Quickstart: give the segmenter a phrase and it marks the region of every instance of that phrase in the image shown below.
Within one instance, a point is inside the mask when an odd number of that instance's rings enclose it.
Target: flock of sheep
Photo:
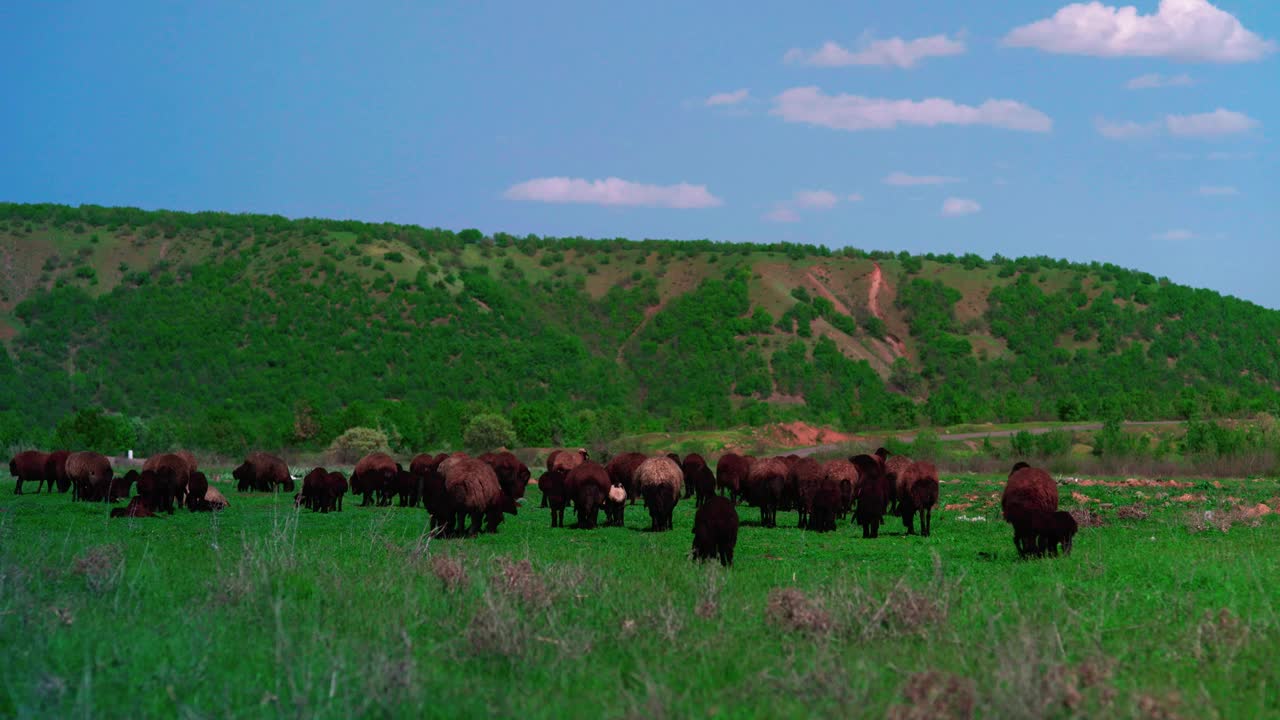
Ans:
[[[932,511],[939,498],[939,475],[933,463],[911,460],[881,448],[872,453],[822,463],[800,456],[757,458],[727,452],[718,460],[714,473],[703,456],[619,454],[603,465],[591,460],[586,450],[553,450],[537,483],[554,527],[563,527],[565,510],[572,504],[579,528],[594,529],[603,510],[606,525],[622,527],[626,506],[642,499],[649,513],[652,531],[672,530],[672,514],[680,499],[696,498],[693,557],[731,565],[739,523],[737,505],[742,502],[759,509],[761,527],[776,527],[778,510],[796,510],[799,528],[826,533],[851,514],[866,538],[876,538],[886,515],[898,515],[911,536],[918,518],[921,535],[931,534]],[[532,475],[528,467],[509,451],[473,456],[460,453],[414,456],[407,470],[386,453],[372,453],[359,460],[349,478],[319,466],[305,475],[294,504],[319,512],[340,511],[345,493],[362,496],[362,505],[416,507],[420,502],[428,511],[432,530],[451,537],[496,531],[505,514],[516,514]],[[223,510],[229,502],[197,468],[196,458],[187,450],[153,456],[118,479],[108,458],[95,452],[49,452],[27,451],[16,454],[9,463],[19,496],[25,481],[72,494],[72,500],[112,502],[129,497],[127,507],[111,509],[111,517],[147,517],[185,505],[192,512]],[[1020,462],[1012,468],[1002,498],[1003,517],[1014,527],[1014,543],[1021,557],[1069,552],[1078,525],[1069,513],[1058,511],[1058,488],[1047,472]],[[239,491],[294,492],[295,482],[284,459],[256,451],[231,473]]]

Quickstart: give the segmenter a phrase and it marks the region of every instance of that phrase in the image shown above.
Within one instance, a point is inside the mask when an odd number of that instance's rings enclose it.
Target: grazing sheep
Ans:
[[[919,512],[922,536],[928,537],[931,533],[931,512],[938,499],[940,485],[936,466],[926,461],[916,461],[909,464],[902,472],[897,481],[898,500],[897,505],[898,513],[902,518],[908,535],[914,534],[914,517]]]
[[[362,507],[375,502],[379,505],[390,505],[390,490],[394,485],[398,468],[397,464],[392,457],[379,451],[365,456],[358,461],[352,473],[352,484],[354,489],[358,483],[363,498]]]
[[[548,469],[553,470],[561,470],[567,475],[571,470],[589,459],[589,454],[587,450],[583,449],[579,449],[575,451],[562,450],[548,457]]]
[[[646,458],[645,454],[634,452],[625,452],[611,458],[605,467],[610,477],[611,485],[620,485],[624,490],[631,503],[634,504],[639,495],[634,476],[635,471]]]
[[[101,454],[92,452],[75,452],[68,456],[66,466],[67,476],[78,489],[78,497],[83,500],[111,502],[115,499],[112,495],[113,470],[109,460]]]
[[[71,452],[64,450],[56,450],[48,454],[45,466],[45,476],[47,485],[52,489],[56,481],[57,492],[65,493],[72,485],[66,471],[66,462]],[[73,500],[78,499],[73,496]]]
[[[798,528],[808,528],[809,518],[818,490],[824,479],[821,465],[816,461],[808,457],[796,459],[789,467],[787,483],[784,487],[784,493],[798,512]],[[835,505],[831,509],[834,516]]]
[[[789,468],[783,459],[774,457],[755,461],[751,466],[742,489],[743,496],[752,505],[760,508],[761,514],[761,527],[776,527],[776,512],[782,500]]]
[[[325,504],[325,495],[327,491],[327,479],[328,471],[322,467],[315,467],[303,477],[300,493],[297,500],[300,505],[315,511]]]
[[[873,539],[878,537],[878,531],[896,483],[896,478],[886,471],[880,460],[873,456],[865,455],[850,457],[850,462],[857,468],[860,479],[855,498],[856,503],[855,520],[862,528],[864,539]]]
[[[565,473],[558,470],[548,470],[538,479],[538,485],[545,501],[551,512],[552,528],[564,526],[564,512],[569,500],[566,490],[565,479]]]
[[[151,456],[147,459],[142,468],[144,472],[151,471],[164,476],[164,490],[166,494],[166,498],[163,503],[153,504],[155,511],[166,510],[172,513],[175,502],[180,505],[184,502],[190,475],[192,471],[190,464],[185,458],[176,454],[169,453]]]
[[[1036,552],[1036,538],[1030,515],[1034,512],[1044,512],[1051,513],[1057,511],[1059,500],[1057,484],[1046,471],[1020,462],[1015,465],[1008,478],[1001,500],[1003,518],[1013,525],[1015,531],[1014,540],[1016,549],[1023,556]]]
[[[1034,533],[1036,546],[1035,554],[1040,557],[1047,555],[1057,556],[1061,545],[1061,553],[1069,556],[1073,543],[1073,538],[1078,530],[1078,523],[1069,512],[1063,511],[1051,512],[1033,511],[1029,514],[1030,530]]]
[[[477,534],[481,529],[481,519],[486,518],[489,531],[494,532],[503,512],[515,513],[514,503],[502,493],[496,474],[490,466],[478,459],[462,457],[448,459],[440,465],[444,475],[445,491],[450,497],[453,515],[452,529],[455,534]],[[468,517],[472,521],[469,530],[465,527]]]
[[[680,496],[684,478],[679,465],[669,457],[660,456],[648,458],[639,465],[635,472],[636,483],[645,500],[651,517],[651,530],[658,531],[672,529],[672,514]]]
[[[846,459],[829,460],[823,464],[823,477],[834,484],[838,489],[840,500],[837,516],[842,521],[852,509],[853,501],[859,482],[859,475],[856,467]]]
[[[624,486],[620,484],[612,484],[605,502],[606,526],[624,527],[624,516],[628,495]]]
[[[739,524],[739,518],[733,501],[724,497],[714,496],[706,501],[695,513],[693,529],[693,558],[697,561],[705,561],[718,556],[722,566],[732,566]]]
[[[214,511],[220,511],[230,506],[229,502],[219,490],[211,486],[205,494],[204,503],[201,507]]]
[[[598,512],[608,496],[611,486],[608,474],[604,467],[592,461],[585,461],[571,470],[565,478],[566,494],[573,500],[578,518],[578,527],[584,529],[594,529],[597,524]]]
[[[37,495],[41,490],[45,481],[45,468],[48,457],[46,453],[31,450],[17,453],[9,462],[9,468],[12,476],[16,478],[15,495],[22,495],[22,483],[29,481],[37,481]]]
[[[684,499],[688,499],[694,495],[695,488],[692,479],[694,472],[699,468],[703,468],[707,467],[707,463],[704,457],[698,453],[690,453],[682,460],[678,460],[685,479],[685,484]]]
[[[494,469],[504,493],[509,497],[515,500],[523,499],[531,474],[529,468],[512,453],[508,451],[504,451],[497,453],[489,453],[481,457]]]
[[[242,492],[249,490],[261,492],[272,492],[279,488],[287,492],[293,492],[294,484],[287,465],[282,458],[263,452],[253,452],[248,455],[244,462],[233,471],[232,475],[237,481],[237,490]]]
[[[343,499],[348,489],[348,483],[346,478],[341,472],[335,471],[330,471],[326,477],[326,491],[325,496],[328,511],[342,511]]]
[[[685,497],[689,497],[691,493],[696,493],[695,507],[699,507],[716,493],[716,477],[700,455],[690,455],[689,458],[696,458],[692,463],[686,458],[685,465],[682,469],[686,488]]]
[[[736,503],[741,497],[741,488],[750,470],[751,463],[745,456],[730,452],[720,457],[717,463],[716,472],[716,483],[719,490]]]
[[[204,473],[199,471],[193,471],[189,477],[187,486],[186,505],[190,511],[194,512],[198,509],[198,505],[203,501],[209,489],[208,480]]]
[[[113,508],[108,515],[113,518],[120,517],[129,517],[133,518],[152,517],[156,516],[155,510],[151,506],[148,500],[143,495],[137,495],[131,499],[127,506],[122,508]]]

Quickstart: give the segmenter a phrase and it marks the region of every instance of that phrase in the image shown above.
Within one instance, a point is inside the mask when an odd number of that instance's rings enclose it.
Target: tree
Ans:
[[[503,447],[512,447],[515,443],[516,435],[511,423],[506,417],[497,414],[487,413],[474,416],[468,424],[463,435],[464,446],[473,451],[491,450]]]

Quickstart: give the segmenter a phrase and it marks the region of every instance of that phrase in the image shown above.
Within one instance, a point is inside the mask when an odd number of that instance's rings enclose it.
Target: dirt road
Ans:
[[[1102,424],[1097,422],[1057,426],[1010,430],[997,430],[966,433],[944,434],[937,436],[942,441],[956,441],[977,440],[985,438],[996,438],[1009,437],[1019,432],[1026,432],[1036,435],[1055,430],[1062,430],[1072,432],[1101,430]],[[793,449],[789,452],[804,457],[818,453],[831,452],[848,445],[846,443],[833,443]],[[1123,423],[1126,428],[1139,427],[1180,426],[1183,421],[1138,421]],[[915,432],[894,436],[898,440],[904,442],[914,442]],[[868,434],[863,436],[865,439],[887,437],[883,435]]]

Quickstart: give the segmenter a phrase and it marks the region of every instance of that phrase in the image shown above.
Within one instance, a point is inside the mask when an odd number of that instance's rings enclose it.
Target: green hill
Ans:
[[[477,412],[496,411],[512,419],[522,444],[589,443],[631,432],[709,428],[797,419],[857,429],[968,422],[1124,416],[1135,420],[1275,410],[1280,404],[1280,312],[1108,264],[1076,264],[1045,258],[926,256],[807,246],[523,237],[398,225],[214,213],[182,213],[82,206],[0,204],[0,441],[45,444],[100,422],[99,407],[140,451],[176,444],[237,452],[246,447],[320,447],[351,425],[382,425],[407,449],[456,443],[467,420]]]

